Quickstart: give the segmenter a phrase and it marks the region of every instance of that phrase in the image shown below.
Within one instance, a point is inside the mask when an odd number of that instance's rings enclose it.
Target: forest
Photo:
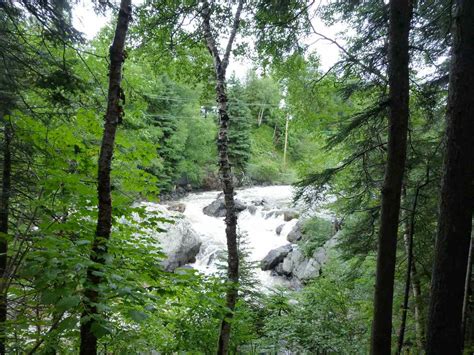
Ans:
[[[474,0],[0,0],[0,354],[414,354],[445,355],[474,353],[473,239],[474,203]],[[82,27],[76,24],[79,8],[88,8]],[[92,36],[83,33],[97,26]]]

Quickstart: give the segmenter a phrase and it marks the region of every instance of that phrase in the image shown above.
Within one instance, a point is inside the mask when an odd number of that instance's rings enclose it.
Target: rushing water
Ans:
[[[288,244],[287,235],[296,223],[296,218],[286,223],[282,213],[275,213],[291,207],[293,191],[291,186],[269,186],[267,187],[256,187],[238,190],[236,198],[242,201],[249,206],[254,205],[263,199],[265,203],[261,206],[257,206],[254,215],[247,209],[240,213],[238,217],[238,231],[245,236],[250,255],[251,261],[259,261],[264,258],[269,251],[280,246]],[[217,197],[220,191],[209,191],[211,192],[193,193],[179,201],[187,205],[184,214],[201,237],[202,245],[193,267],[204,273],[211,273],[216,271],[216,263],[217,255],[220,251],[225,250],[226,243],[224,218],[211,217],[203,213],[203,208],[212,203]],[[256,273],[263,286],[270,287],[283,281],[278,278],[271,276],[270,271],[262,271],[257,268]],[[284,226],[279,236],[276,234],[276,228],[283,224]]]

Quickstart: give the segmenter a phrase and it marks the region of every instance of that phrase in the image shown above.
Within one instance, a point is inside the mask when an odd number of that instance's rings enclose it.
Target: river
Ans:
[[[292,208],[293,188],[289,186],[268,186],[266,187],[255,187],[237,190],[236,198],[242,201],[249,206],[256,205],[253,213],[248,209],[241,212],[238,217],[238,231],[245,236],[250,255],[250,261],[259,261],[264,258],[269,251],[280,246],[288,244],[287,235],[296,223],[297,219],[285,222],[282,211],[286,209]],[[220,191],[207,191],[209,192],[192,193],[178,201],[187,205],[184,214],[201,237],[202,245],[193,267],[201,272],[208,274],[215,272],[218,252],[225,250],[226,240],[224,218],[211,217],[203,213],[203,208],[212,203],[217,197]],[[286,283],[283,279],[272,276],[270,271],[263,271],[257,268],[256,273],[263,287],[273,287],[277,284]],[[284,225],[279,236],[275,231],[279,225]]]

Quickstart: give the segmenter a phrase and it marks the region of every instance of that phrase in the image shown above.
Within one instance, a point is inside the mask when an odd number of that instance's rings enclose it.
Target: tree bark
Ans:
[[[427,337],[427,354],[461,354],[463,338],[461,329],[463,298],[472,225],[474,186],[474,103],[474,0],[456,0],[455,9],[449,90],[447,109],[446,146],[437,235],[432,278]]]
[[[121,0],[117,23],[113,42],[110,51],[109,83],[107,109],[105,117],[104,129],[98,164],[98,217],[95,235],[90,256],[91,261],[96,264],[88,269],[84,297],[84,309],[81,320],[80,338],[80,354],[89,355],[97,353],[97,337],[92,330],[99,313],[96,305],[100,300],[98,288],[103,278],[97,274],[101,265],[105,264],[105,260],[108,250],[107,245],[110,237],[112,224],[112,206],[110,176],[116,131],[123,115],[123,109],[122,105],[123,93],[121,88],[122,74],[122,68],[125,57],[124,50],[126,36],[131,16],[131,0]]]
[[[203,1],[201,14],[203,21],[203,28],[206,45],[213,59],[216,82],[216,99],[218,106],[219,128],[218,138],[219,170],[221,180],[223,188],[226,211],[225,224],[226,222],[226,234],[228,257],[228,265],[227,276],[229,284],[226,293],[226,305],[227,311],[221,323],[217,354],[228,354],[230,341],[231,323],[238,295],[239,269],[238,240],[237,242],[237,215],[235,210],[233,176],[230,162],[228,154],[228,130],[230,118],[228,114],[228,100],[226,88],[226,70],[228,65],[234,39],[240,23],[240,17],[243,5],[243,0],[239,0],[230,35],[222,60],[215,39],[212,34],[212,30],[210,21],[211,15],[211,10],[208,1]]]
[[[408,309],[410,288],[412,288],[414,297],[415,319],[416,333],[418,350],[423,352],[423,338],[420,317],[420,310],[418,304],[420,292],[420,287],[417,278],[413,252],[413,245],[415,230],[415,219],[419,195],[422,188],[428,184],[429,180],[429,166],[427,172],[427,178],[425,183],[418,186],[416,190],[412,207],[410,213],[410,219],[406,215],[404,241],[407,258],[407,265],[406,278],[403,301],[401,322],[399,331],[396,354],[398,355],[402,353],[404,343],[404,339]],[[404,187],[403,192],[404,199],[406,196],[406,191]]]
[[[413,260],[411,270],[411,286],[413,295],[414,305],[415,331],[416,329],[416,340],[419,351],[423,351],[425,346],[425,330],[423,318],[423,304],[421,298],[421,287],[418,272],[416,267],[415,258]],[[407,248],[407,245],[404,247]]]
[[[262,123],[263,118],[263,114],[264,110],[262,106],[259,111],[258,118],[258,127],[260,127]]]
[[[407,261],[407,267],[405,283],[403,303],[402,307],[402,311],[401,322],[398,337],[397,347],[396,354],[401,355],[404,343],[404,339],[408,309],[409,295],[410,291],[412,271],[413,257],[413,240],[412,227],[410,222],[408,233],[404,237],[406,245]]]
[[[473,233],[471,229],[471,237],[468,258],[468,263],[466,276],[465,280],[464,297],[463,301],[462,320],[462,328],[461,328],[463,339],[463,350],[467,344],[468,348],[473,346],[473,335],[472,328],[473,316],[472,301],[473,283],[474,281],[472,272],[473,270]]]
[[[0,285],[0,354],[6,354],[6,332],[7,310],[7,299],[6,274],[8,258],[8,239],[7,237],[9,229],[9,206],[11,190],[11,146],[12,132],[10,124],[4,120],[3,164],[2,187],[0,201],[0,278],[1,276]]]
[[[381,200],[381,217],[378,244],[377,270],[374,300],[374,313],[371,342],[371,354],[382,355],[390,354],[391,350],[393,292],[400,204],[401,190],[406,157],[406,148],[409,111],[409,33],[412,10],[411,0],[390,0],[389,54],[389,82],[390,90],[389,94],[390,106],[387,162]]]
[[[284,143],[283,162],[283,166],[286,170],[287,157],[288,139],[289,118],[289,117],[287,114],[285,125],[285,139]]]

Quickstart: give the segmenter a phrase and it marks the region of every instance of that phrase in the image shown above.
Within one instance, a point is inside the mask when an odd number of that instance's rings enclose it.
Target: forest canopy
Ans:
[[[97,2],[57,0],[0,0],[0,354],[143,354],[147,353],[340,354],[471,354],[474,350],[472,242],[474,194],[474,0],[311,1],[303,0],[181,0],[106,0]]]

